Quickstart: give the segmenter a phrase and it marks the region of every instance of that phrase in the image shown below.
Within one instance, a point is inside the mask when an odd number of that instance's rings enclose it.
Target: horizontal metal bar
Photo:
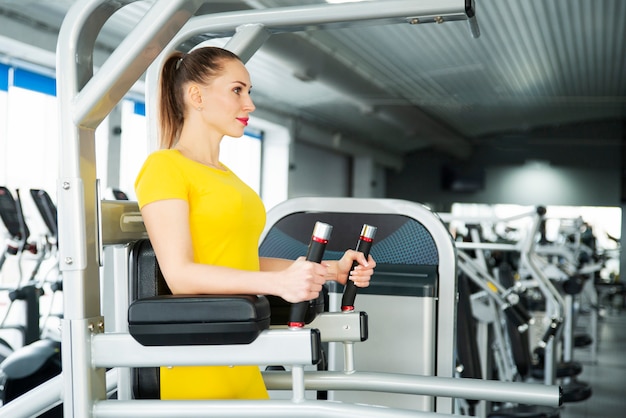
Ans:
[[[536,215],[536,210],[531,212],[526,212],[514,215],[508,217],[486,216],[474,216],[456,215],[449,213],[439,212],[438,215],[442,220],[443,222],[448,223],[454,221],[456,221],[473,224],[485,222],[492,223],[503,223],[510,222],[526,218],[530,218]]]
[[[308,30],[346,28],[367,25],[400,24],[417,24],[463,20],[469,20],[465,0],[429,0],[417,2],[413,0],[387,0],[379,1],[362,2],[358,4],[342,4],[332,5],[324,4],[250,10],[197,16],[190,19],[175,38],[175,44],[179,44],[194,36],[203,34],[218,37],[231,36],[237,27],[248,24],[260,24],[271,33],[292,32]]]
[[[132,418],[143,417],[147,418],[194,417],[200,417],[204,418],[209,416],[220,417],[289,417],[307,417],[344,418],[348,417],[363,418],[386,418],[401,417],[424,418],[440,418],[453,417],[453,415],[429,412],[413,411],[372,406],[348,404],[327,401],[305,400],[297,403],[290,401],[273,400],[251,401],[175,401],[149,400],[125,401],[109,400],[96,402],[93,409],[93,418],[112,418],[127,417]]]
[[[167,346],[144,346],[138,343],[130,334],[122,333],[106,333],[93,335],[92,344],[93,348],[92,359],[93,367],[148,367],[171,366],[212,365],[244,365],[267,364],[290,365],[307,365],[314,364],[314,359],[318,356],[312,352],[312,330],[308,329],[294,330],[267,330],[262,332],[256,340],[249,344],[229,345]]]
[[[471,379],[370,372],[355,372],[348,374],[340,372],[305,372],[305,389],[310,390],[354,390],[423,395],[467,399],[484,400],[498,402],[514,402],[533,405],[539,405],[557,407],[561,401],[560,390],[559,386],[549,386],[538,384]],[[291,376],[288,372],[276,371],[265,371],[263,375],[267,388],[271,390],[288,390],[291,386]]]
[[[521,252],[521,246],[516,244],[495,243],[485,242],[478,242],[480,243],[472,242],[462,242],[458,241],[460,242],[455,242],[455,246],[459,249],[472,249],[493,250],[508,251]]]
[[[0,408],[0,415],[4,418],[22,418],[28,416],[38,416],[49,410],[62,402],[63,380],[63,375],[59,374],[37,386],[6,404]],[[115,388],[117,384],[117,370],[109,370],[106,375],[107,377],[106,382],[107,392],[112,392]]]
[[[61,374],[37,386],[33,389],[8,403],[0,408],[0,415],[4,418],[22,418],[28,416],[36,416],[55,406],[61,402],[62,383],[63,383]]]

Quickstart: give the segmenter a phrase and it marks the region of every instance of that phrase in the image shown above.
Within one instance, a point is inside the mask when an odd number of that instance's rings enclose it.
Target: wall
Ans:
[[[351,172],[350,157],[300,142],[295,142],[293,145],[291,164],[289,172],[288,198],[320,196],[333,197],[341,197],[350,196],[351,179]]]
[[[504,203],[528,205],[613,206],[621,206],[621,139],[624,134],[621,122],[606,122],[593,124],[570,126],[539,131],[527,135],[505,136],[477,141],[472,158],[467,161],[456,161],[431,151],[408,156],[402,171],[388,173],[387,196],[432,204],[437,211],[450,206],[453,202],[482,203]],[[479,173],[483,175],[482,189],[472,192],[455,192],[442,189],[442,172],[445,167],[457,169],[460,176],[472,177]]]

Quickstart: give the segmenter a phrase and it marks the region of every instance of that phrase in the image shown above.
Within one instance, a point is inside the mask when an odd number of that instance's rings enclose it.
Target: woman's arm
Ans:
[[[326,280],[336,281],[344,285],[347,281],[349,276],[358,287],[367,287],[373,274],[376,263],[370,255],[366,261],[363,253],[352,250],[347,250],[340,260],[325,260],[321,263],[327,267]],[[260,257],[260,270],[265,272],[280,271],[289,267],[294,262],[291,260],[276,258]],[[351,271],[353,262],[359,263],[357,267]]]
[[[277,270],[254,272],[198,263],[193,262],[193,252],[188,213],[188,203],[181,199],[170,199],[151,202],[141,209],[142,217],[166,282],[174,294],[273,294],[291,302],[311,300],[317,297],[328,273],[328,267],[301,259],[284,264]]]

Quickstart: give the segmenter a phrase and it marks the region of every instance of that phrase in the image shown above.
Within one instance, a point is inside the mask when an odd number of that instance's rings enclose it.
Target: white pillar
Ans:
[[[378,180],[376,174],[376,166],[372,157],[368,156],[355,156],[353,159],[353,177],[352,196],[361,198],[380,197],[375,191],[378,186]]]

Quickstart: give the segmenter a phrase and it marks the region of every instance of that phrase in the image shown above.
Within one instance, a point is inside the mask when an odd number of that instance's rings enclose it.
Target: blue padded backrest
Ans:
[[[438,253],[433,237],[422,224],[411,218],[396,214],[328,213],[315,213],[301,212],[288,215],[281,219],[272,226],[260,246],[260,255],[266,257],[275,257],[291,259],[306,255],[313,228],[316,221],[324,222],[334,226],[325,254],[324,259],[339,259],[346,249],[355,247],[363,224],[367,223],[378,228],[370,253],[378,264],[402,264],[436,266],[440,263]]]

